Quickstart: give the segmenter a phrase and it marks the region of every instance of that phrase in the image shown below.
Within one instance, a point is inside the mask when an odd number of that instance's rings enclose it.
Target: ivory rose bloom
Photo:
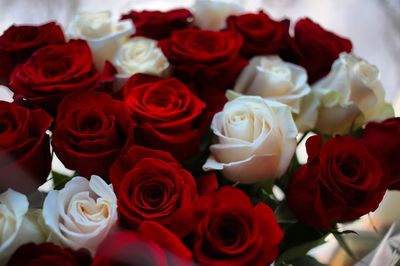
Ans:
[[[149,74],[162,77],[168,77],[170,73],[170,65],[167,59],[164,55],[161,49],[157,47],[157,41],[143,37],[134,37],[121,45],[118,50],[114,58],[113,62],[118,71],[117,77],[118,87],[121,87],[131,75],[138,73]]]
[[[294,114],[297,127],[300,131],[304,131],[313,128],[316,121],[317,116],[316,112],[310,113],[303,113],[304,97],[310,93],[310,88],[307,82],[307,74],[304,68],[291,63],[282,61],[280,57],[276,56],[258,56],[252,58],[249,64],[241,73],[234,87],[234,91],[241,94],[250,95],[255,95],[260,96],[265,99],[274,100],[290,106],[293,114]]]
[[[194,23],[197,26],[201,29],[218,31],[226,27],[226,20],[229,16],[234,15],[238,15],[244,12],[243,7],[237,3],[220,0],[196,0],[196,1],[193,7]]]
[[[96,67],[99,70],[103,69],[105,60],[112,60],[117,49],[125,38],[134,33],[134,27],[132,22],[128,20],[118,21],[117,19],[113,19],[111,12],[107,11],[102,11],[98,12],[84,12],[78,13],[74,20],[69,26],[66,34],[71,39],[82,39],[87,41],[91,49],[93,55],[93,59]]]
[[[106,236],[117,220],[117,199],[111,186],[106,184],[99,176],[92,175],[90,181],[80,176],[75,177],[68,182],[63,189],[59,191],[55,190],[50,191],[44,202],[43,209],[43,214],[44,220],[51,231],[54,241],[73,249],[86,248],[93,254],[100,243]]]
[[[292,117],[290,109],[288,106],[275,101],[265,100],[258,96],[240,96],[234,100],[226,103],[223,110],[215,115],[211,124],[211,128],[217,139],[217,143],[210,146],[211,155],[203,167],[204,171],[213,170],[221,170],[224,176],[231,181],[246,184],[253,183],[282,176],[288,167],[297,145],[296,138],[298,132]]]
[[[379,77],[379,71],[376,66],[370,64],[366,61],[348,53],[341,53],[339,58],[334,63],[331,71],[325,78],[318,82],[313,87],[312,91],[316,99],[320,102],[319,113],[316,126],[316,131],[325,134],[343,134],[356,129],[369,121],[381,121],[394,116],[394,111],[392,105],[385,102],[384,96],[384,90]]]
[[[32,242],[39,243],[45,241],[45,231],[43,227],[41,227],[40,220],[38,216],[39,210],[28,210],[29,204],[26,196],[9,188],[8,190],[0,195],[0,265],[4,265],[17,248],[25,243]]]

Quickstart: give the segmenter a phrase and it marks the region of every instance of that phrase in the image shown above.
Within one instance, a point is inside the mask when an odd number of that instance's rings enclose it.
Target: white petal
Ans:
[[[239,4],[232,2],[217,0],[196,0],[196,1],[193,7],[193,12],[195,20],[194,22],[200,29],[213,30],[217,31],[222,29],[226,27],[226,18],[232,15],[237,15],[243,13],[244,9]]]

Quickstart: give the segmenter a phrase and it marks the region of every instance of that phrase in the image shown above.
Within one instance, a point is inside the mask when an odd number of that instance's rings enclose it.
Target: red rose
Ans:
[[[242,35],[244,42],[242,52],[246,57],[250,58],[255,55],[272,54],[279,54],[280,51],[286,47],[288,38],[290,38],[289,31],[290,20],[276,21],[272,20],[269,16],[262,11],[257,14],[246,14],[228,17],[227,22],[227,26],[228,30],[236,32]]]
[[[381,163],[387,180],[389,184],[389,189],[395,189],[400,190],[400,117],[389,119],[381,123],[371,122],[367,124],[361,136],[361,140],[370,151]]]
[[[304,222],[319,229],[328,229],[338,222],[345,222],[352,221],[376,209],[384,196],[386,189],[382,182],[383,174],[379,163],[360,142],[348,136],[344,137],[339,136],[328,140],[322,147],[322,138],[319,136],[313,136],[307,140],[306,146],[308,155],[308,159],[307,164],[300,167],[291,178],[288,187],[288,203],[294,214]]]
[[[211,84],[215,87],[224,90],[232,87],[238,75],[248,62],[240,56],[240,52],[243,42],[241,35],[234,32],[218,32],[195,29],[187,29],[173,32],[170,38],[159,42],[159,44],[164,54],[175,67],[174,72],[179,79],[189,83],[192,82],[201,87],[205,87]]]
[[[169,152],[179,161],[185,161],[198,153],[202,133],[199,129],[202,125],[201,117],[205,108],[205,104],[194,95],[185,85],[174,78],[166,79],[140,74],[136,74],[127,81],[123,89],[125,103],[129,107],[132,119],[137,122],[139,134],[140,143],[144,146],[162,150]]]
[[[30,103],[35,104],[42,107],[51,114],[54,114],[58,104],[64,96],[74,91],[99,89],[99,82],[110,81],[109,75],[113,74],[112,66],[106,65],[105,72],[106,77],[101,75],[94,67],[90,50],[86,42],[81,40],[77,40],[65,44],[53,45],[49,45],[37,50],[27,62],[16,67],[11,75],[11,80],[10,84],[11,90],[15,93],[14,98],[16,99],[23,98]]]
[[[302,65],[307,71],[310,82],[314,82],[328,74],[331,68],[332,63],[336,60],[341,52],[351,52],[352,48],[352,44],[350,40],[338,36],[331,32],[327,31],[310,19],[306,18],[298,21],[295,26],[295,41],[298,47],[299,51],[301,51],[303,57],[302,61],[297,63]]]
[[[31,54],[39,48],[49,44],[64,43],[65,40],[62,28],[53,22],[37,26],[12,26],[6,30],[0,38],[0,84],[7,84],[10,75],[15,65],[26,61]]]
[[[110,234],[99,246],[92,265],[97,266],[128,265],[152,265],[156,266],[191,265],[192,254],[182,243],[176,236],[160,224],[152,222],[144,222],[136,232],[128,231],[122,231]]]
[[[30,110],[13,103],[0,101],[0,193],[10,188],[26,194],[33,192],[44,183],[50,171],[51,161],[49,138],[45,131],[51,126],[52,119],[47,113],[40,109]]]
[[[159,222],[168,227],[170,226],[170,217],[178,209],[190,207],[197,196],[197,191],[195,182],[193,176],[187,171],[168,153],[139,146],[132,146],[117,158],[110,170],[110,177],[118,198],[118,211],[120,215],[120,222],[125,226],[131,228],[135,228],[141,224],[144,220],[150,220]]]
[[[134,123],[129,119],[128,111],[125,106],[121,101],[115,100],[107,94],[99,92],[83,91],[85,92],[77,92],[69,95],[60,103],[54,131],[52,138],[53,147],[57,155],[67,168],[78,170],[79,174],[88,177],[94,174],[98,175],[107,180],[109,169],[114,160],[124,146],[133,140],[133,131]]]
[[[198,262],[203,265],[267,265],[272,263],[277,257],[279,253],[279,244],[283,238],[283,232],[280,228],[277,222],[273,212],[268,206],[263,203],[259,203],[254,207],[249,197],[238,189],[228,186],[212,192],[208,195],[200,198],[191,209],[183,209],[175,214],[174,226],[179,235],[183,236],[190,232],[193,237],[193,249],[194,255]]]
[[[169,37],[173,31],[186,28],[190,26],[193,17],[190,11],[186,9],[176,9],[165,12],[155,11],[143,11],[139,12],[135,11],[131,11],[131,12],[122,16],[121,19],[131,19],[135,25],[136,31],[134,36],[142,36],[150,38],[157,40],[163,39]]]
[[[52,243],[43,243],[39,244],[29,243],[19,247],[14,253],[10,259],[7,265],[10,266],[18,266],[22,265],[27,266],[52,265],[67,266],[87,266],[91,265],[92,260],[89,251],[85,250],[86,249],[73,250],[69,248],[64,248],[57,246]]]

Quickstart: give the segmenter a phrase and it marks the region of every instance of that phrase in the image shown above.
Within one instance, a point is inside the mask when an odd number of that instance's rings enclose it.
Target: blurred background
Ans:
[[[381,78],[386,91],[386,99],[395,105],[396,115],[400,116],[400,0],[274,0],[224,0],[242,4],[247,11],[255,11],[262,9],[276,19],[287,17],[294,21],[305,16],[309,17],[327,29],[335,32],[352,40],[355,53],[378,67],[381,72]],[[56,20],[65,27],[77,11],[88,11],[111,10],[116,18],[130,10],[166,10],[179,7],[191,7],[195,0],[61,0],[37,0],[33,1],[21,0],[0,0],[0,34],[12,24],[38,24],[52,20]],[[387,192],[384,200],[378,210],[369,216],[364,217],[359,221],[345,227],[359,231],[360,236],[348,236],[349,245],[362,255],[368,250],[377,245],[385,230],[394,220],[400,220],[400,192]],[[310,252],[322,262],[333,265],[339,265],[352,264],[351,260],[339,249],[335,239],[329,239],[328,243]],[[9,93],[3,86],[0,90],[0,99],[6,99],[10,97]]]

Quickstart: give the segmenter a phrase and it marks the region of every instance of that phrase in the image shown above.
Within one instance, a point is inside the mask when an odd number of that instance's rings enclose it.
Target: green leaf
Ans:
[[[225,94],[226,98],[230,101],[231,101],[243,95],[243,94],[237,92],[232,90],[227,90]]]
[[[306,256],[299,257],[295,259],[288,261],[282,262],[278,262],[274,265],[279,266],[291,265],[298,266],[324,266],[327,264],[323,264],[318,261],[314,258],[308,255],[304,255]]]
[[[195,176],[203,174],[202,166],[203,166],[207,159],[209,154],[209,147],[212,141],[212,138],[213,134],[211,130],[208,130],[204,135],[201,141],[199,153],[194,156],[194,157],[187,161],[182,164],[184,168],[190,172]]]
[[[54,171],[52,171],[52,177],[54,185],[54,189],[59,190],[63,188],[68,181],[72,179],[72,178],[75,174],[71,175],[73,176],[68,176],[58,172]]]
[[[325,243],[325,237],[313,241],[307,242],[304,243],[294,247],[287,250],[279,256],[278,261],[279,262],[285,263],[295,259],[299,257],[306,255],[308,251],[312,249]]]
[[[347,234],[354,234],[358,236],[359,236],[359,233],[355,231],[351,230],[347,230],[341,231],[334,230],[333,232],[332,230],[332,234],[346,235]]]
[[[286,193],[289,182],[290,179],[294,172],[299,168],[300,164],[296,155],[295,153],[293,157],[287,171],[286,172],[282,177],[276,180],[276,185],[281,188],[282,191]]]
[[[273,187],[275,183],[275,180],[273,179],[268,179],[264,181],[257,183],[254,185],[252,190],[253,190],[252,194],[254,195],[258,195],[261,199],[265,197],[274,198],[273,191]]]
[[[275,210],[275,215],[279,224],[293,224],[297,222],[298,222],[298,220],[295,215],[294,215],[290,209],[286,200],[284,201],[282,201]]]
[[[342,234],[335,233],[333,234],[335,238],[338,242],[339,244],[348,255],[350,257],[355,261],[358,261],[359,259],[351,249],[343,237]]]

